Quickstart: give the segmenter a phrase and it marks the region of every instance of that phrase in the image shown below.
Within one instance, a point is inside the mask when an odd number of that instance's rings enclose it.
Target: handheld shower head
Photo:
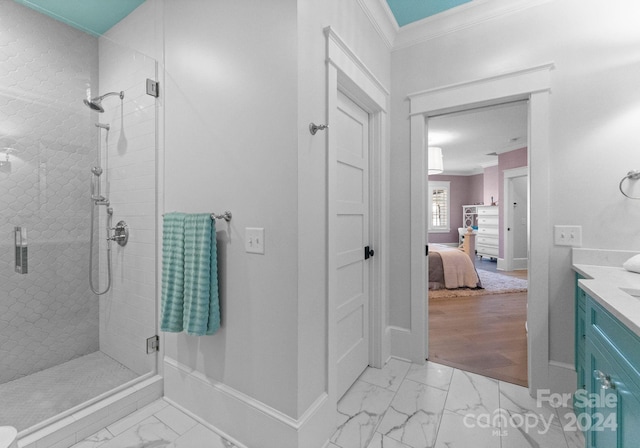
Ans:
[[[124,98],[124,91],[118,92],[110,92],[101,96],[96,97],[89,100],[84,98],[83,103],[91,109],[100,112],[98,113],[102,113],[105,111],[101,103],[106,97],[114,95],[118,95],[122,101]]]

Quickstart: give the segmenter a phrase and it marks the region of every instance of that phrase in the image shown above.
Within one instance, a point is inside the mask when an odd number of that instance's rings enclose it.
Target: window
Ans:
[[[428,232],[440,232],[444,233],[450,231],[450,182],[446,181],[434,181],[428,182],[429,188],[429,222]]]

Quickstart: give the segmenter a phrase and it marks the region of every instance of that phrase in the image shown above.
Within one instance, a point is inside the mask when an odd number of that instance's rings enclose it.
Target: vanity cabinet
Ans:
[[[587,392],[574,396],[574,405],[577,426],[585,431],[587,448],[617,448],[638,447],[640,439],[640,337],[625,326],[594,299],[577,287],[576,298],[576,370],[578,374],[578,389],[583,389]]]
[[[585,322],[586,315],[585,308],[586,295],[583,290],[577,287],[577,281],[583,277],[577,273],[576,278],[576,290],[575,305],[575,351],[574,355],[575,363],[575,367],[577,375],[577,389],[586,389],[586,382],[584,361],[585,359],[585,339],[586,341]]]

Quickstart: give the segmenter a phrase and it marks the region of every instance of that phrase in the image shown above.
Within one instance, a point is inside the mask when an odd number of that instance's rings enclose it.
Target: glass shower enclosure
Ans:
[[[120,390],[156,373],[156,352],[147,353],[147,339],[156,336],[156,198],[157,112],[156,97],[146,94],[147,79],[157,79],[157,61],[109,39],[86,32],[12,0],[0,0],[0,425],[14,425],[24,436],[116,390]],[[103,112],[86,104],[100,99]],[[129,236],[125,245],[117,244],[124,241],[125,229]],[[112,91],[119,94],[99,98]]]

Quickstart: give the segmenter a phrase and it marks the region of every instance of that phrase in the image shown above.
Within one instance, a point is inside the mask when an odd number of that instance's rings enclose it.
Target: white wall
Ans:
[[[385,87],[390,85],[390,52],[374,29],[357,0],[299,0],[298,5],[298,59],[299,75],[297,128],[298,132],[298,174],[299,234],[298,238],[299,274],[298,296],[299,300],[299,377],[304,384],[299,394],[299,409],[304,411],[326,387],[326,314],[327,250],[326,231],[326,160],[328,131],[319,131],[314,137],[308,132],[309,122],[326,123],[327,118],[326,55],[326,41],[323,29],[330,25]]]
[[[620,178],[633,167],[640,138],[635,130],[640,119],[639,58],[636,50],[640,42],[640,29],[634,19],[640,11],[640,7],[623,0],[613,0],[604,7],[575,0],[546,3],[519,13],[508,15],[395,51],[392,55],[392,149],[391,246],[393,251],[391,263],[391,324],[407,328],[409,313],[409,130],[407,94],[431,88],[490,76],[553,61],[557,67],[552,73],[550,140],[552,163],[550,167],[551,193],[549,200],[552,221],[548,224],[577,224],[583,226],[583,247],[629,249],[640,245],[640,233],[637,229],[640,207],[622,196],[616,189]],[[553,247],[549,240],[550,359],[554,361],[571,364],[573,359],[573,288],[569,248]]]
[[[297,106],[296,15],[295,0],[275,2],[166,2],[165,54],[166,68],[166,96],[165,211],[233,213],[233,220],[228,224],[218,221],[218,239],[222,328],[213,336],[203,337],[167,334],[165,355],[291,416],[297,415],[297,233],[297,139],[295,127]],[[265,227],[265,255],[246,254],[244,248],[245,227]]]
[[[156,57],[165,63],[161,100],[164,108],[164,170],[160,174],[165,198],[160,211],[211,212],[233,211],[232,222],[217,221],[222,328],[209,338],[164,333],[166,396],[243,442],[270,446],[320,446],[332,432],[333,421],[325,418],[319,428],[297,440],[294,429],[311,419],[308,409],[321,401],[327,385],[326,275],[326,131],[310,136],[308,122],[326,122],[326,43],[323,28],[332,26],[385,86],[390,84],[390,55],[357,1],[283,0],[276,2],[174,2],[158,0],[144,5],[164,5],[164,52]],[[135,26],[118,34],[118,41],[135,44],[137,26],[142,36],[159,35],[151,20],[159,14],[140,9],[126,19]],[[244,248],[244,227],[265,227],[266,255],[246,254]],[[269,428],[286,427],[286,438],[266,441]],[[258,428],[263,422],[251,412],[261,409],[277,424]],[[239,422],[236,411],[247,414]],[[253,407],[238,411],[236,405]]]

